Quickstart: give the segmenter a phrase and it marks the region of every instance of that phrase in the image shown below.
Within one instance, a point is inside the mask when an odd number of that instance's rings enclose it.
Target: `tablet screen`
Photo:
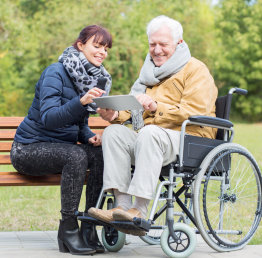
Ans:
[[[97,105],[98,107],[106,109],[112,109],[117,111],[124,110],[136,110],[143,109],[143,107],[138,100],[137,100],[135,96],[131,95],[114,95],[112,96],[107,96],[95,98],[93,100]]]

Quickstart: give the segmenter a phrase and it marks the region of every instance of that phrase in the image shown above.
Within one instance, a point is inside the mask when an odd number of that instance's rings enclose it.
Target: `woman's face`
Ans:
[[[84,44],[80,42],[76,43],[80,51],[81,50],[89,62],[98,67],[99,67],[107,56],[109,54],[107,53],[108,47],[106,46],[104,46],[98,43],[93,42],[95,35],[92,37]]]

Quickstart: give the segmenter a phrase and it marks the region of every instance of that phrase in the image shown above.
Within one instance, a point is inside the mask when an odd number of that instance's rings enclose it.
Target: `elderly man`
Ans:
[[[143,106],[144,110],[136,112],[106,110],[102,109],[98,110],[102,118],[113,123],[104,131],[102,144],[104,159],[104,173],[103,190],[113,191],[119,207],[109,210],[102,210],[94,208],[89,209],[90,216],[108,222],[115,220],[123,220],[132,221],[133,217],[146,217],[149,201],[153,198],[162,166],[166,165],[174,161],[179,150],[180,130],[182,122],[192,115],[200,115],[215,116],[215,101],[217,97],[217,89],[206,65],[190,55],[190,51],[182,36],[183,30],[180,23],[166,16],[159,16],[150,21],[147,27],[147,32],[149,44],[149,52],[142,67],[139,77],[132,87],[131,92]],[[188,134],[215,139],[216,129],[192,125],[187,128]],[[132,117],[133,130],[122,124]],[[132,179],[130,172],[131,164],[136,166]],[[130,196],[136,196],[133,205]]]

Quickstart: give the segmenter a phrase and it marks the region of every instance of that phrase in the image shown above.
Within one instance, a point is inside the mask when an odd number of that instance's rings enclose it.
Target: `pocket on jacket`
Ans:
[[[179,92],[182,97],[183,87],[181,85],[177,84],[174,82],[172,82],[177,91]]]

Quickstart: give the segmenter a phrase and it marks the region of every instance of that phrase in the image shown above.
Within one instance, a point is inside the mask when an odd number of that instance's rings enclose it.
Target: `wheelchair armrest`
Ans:
[[[233,123],[231,121],[224,119],[216,117],[202,116],[192,116],[187,119],[192,122],[204,124],[212,126],[219,126],[229,128],[233,127]]]

